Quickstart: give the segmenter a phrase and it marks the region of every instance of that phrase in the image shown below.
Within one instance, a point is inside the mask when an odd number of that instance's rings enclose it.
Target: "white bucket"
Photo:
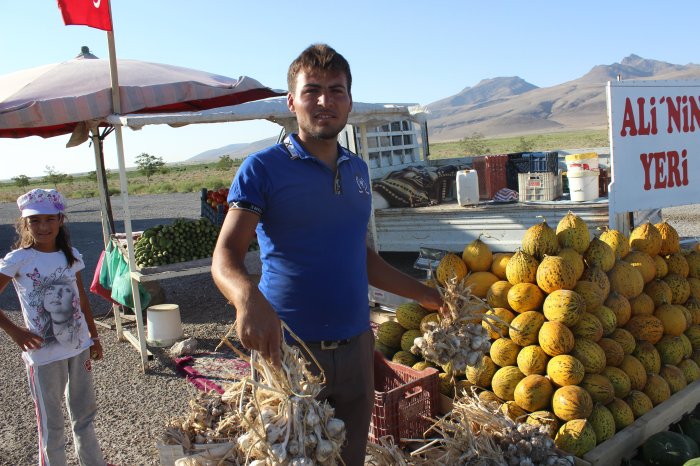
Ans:
[[[479,188],[478,175],[476,170],[459,170],[456,175],[457,201],[460,206],[479,204]]]
[[[568,184],[571,200],[578,202],[593,200],[599,198],[599,179],[598,181],[599,171],[584,170],[586,171],[581,171],[567,172]]]
[[[149,345],[159,347],[170,346],[183,336],[183,332],[181,323],[179,306],[176,304],[157,304],[159,305],[150,306],[147,311],[147,341]]]
[[[584,171],[597,171],[599,167],[598,160],[598,154],[593,152],[589,153],[572,154],[565,156],[565,161],[567,168],[567,173],[572,173]]]

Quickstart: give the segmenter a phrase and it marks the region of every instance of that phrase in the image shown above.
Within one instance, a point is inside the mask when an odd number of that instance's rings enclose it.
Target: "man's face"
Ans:
[[[346,124],[352,105],[352,99],[347,86],[347,80],[345,74],[341,72],[311,71],[301,71],[296,78],[296,85],[294,93],[289,93],[287,97],[289,110],[296,114],[301,138],[308,137],[319,140],[335,139]]]

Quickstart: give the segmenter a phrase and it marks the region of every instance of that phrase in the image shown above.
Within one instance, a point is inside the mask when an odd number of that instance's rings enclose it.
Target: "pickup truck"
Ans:
[[[589,226],[592,234],[599,233],[598,228],[609,225],[608,201],[605,197],[583,202],[572,202],[564,197],[553,201],[500,203],[491,201],[481,201],[476,205],[460,206],[456,200],[453,186],[443,201],[437,204],[420,207],[386,207],[386,203],[375,202],[369,234],[374,249],[379,252],[415,252],[424,247],[450,251],[460,251],[469,243],[479,237],[495,252],[511,252],[520,246],[524,231],[545,219],[551,227],[555,228],[560,219],[570,211],[581,217]],[[364,156],[370,168],[370,175],[374,183],[390,173],[409,167],[424,167],[430,169],[449,166],[464,168],[471,165],[471,157],[440,159],[430,159],[427,141],[427,124],[407,121],[398,121],[374,128],[368,128],[366,134],[367,150],[363,151],[360,136],[356,133],[356,127],[348,126],[345,131],[350,134],[340,139],[348,143],[350,149]]]

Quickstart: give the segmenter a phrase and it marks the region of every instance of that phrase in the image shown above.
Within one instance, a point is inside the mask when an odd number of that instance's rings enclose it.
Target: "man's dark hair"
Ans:
[[[290,65],[287,78],[289,92],[294,93],[295,89],[297,75],[303,71],[328,71],[341,72],[345,74],[347,78],[347,90],[349,95],[351,90],[352,77],[349,64],[345,58],[331,47],[326,44],[318,43],[310,46],[303,51]]]

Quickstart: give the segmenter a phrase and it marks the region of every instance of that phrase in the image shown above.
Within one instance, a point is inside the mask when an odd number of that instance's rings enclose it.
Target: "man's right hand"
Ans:
[[[258,292],[248,299],[243,308],[236,310],[236,328],[240,341],[245,348],[256,351],[263,357],[272,363],[278,369],[281,365],[281,342],[282,336],[281,323],[277,314],[262,294]]]

